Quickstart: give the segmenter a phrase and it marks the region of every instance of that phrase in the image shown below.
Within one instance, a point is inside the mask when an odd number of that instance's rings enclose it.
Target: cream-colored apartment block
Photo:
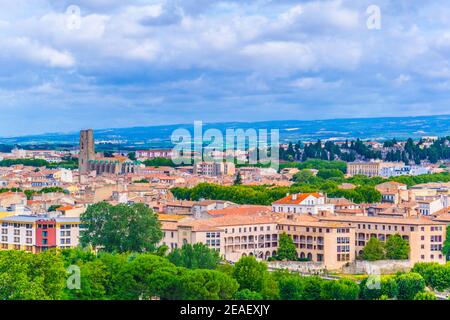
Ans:
[[[445,223],[434,221],[424,218],[390,218],[368,217],[330,216],[326,217],[322,217],[321,221],[344,223],[355,228],[355,250],[356,255],[360,255],[364,247],[371,237],[375,237],[384,242],[391,236],[397,234],[401,235],[403,239],[408,240],[410,247],[410,253],[409,258],[411,263],[420,262],[432,262],[445,263],[445,258],[441,251],[446,234],[446,227]]]
[[[320,221],[316,218],[307,216],[292,216],[286,219],[283,219],[278,222],[278,228],[281,233],[285,232],[292,237],[297,250],[298,258],[305,259],[310,261],[323,263],[326,268],[330,270],[338,269],[348,262],[354,261],[355,257],[355,228],[347,224],[327,222]]]
[[[370,162],[355,162],[347,163],[347,173],[349,176],[360,175],[364,175],[369,177],[380,176],[383,168],[399,167],[404,166],[404,163],[396,162],[372,161]]]

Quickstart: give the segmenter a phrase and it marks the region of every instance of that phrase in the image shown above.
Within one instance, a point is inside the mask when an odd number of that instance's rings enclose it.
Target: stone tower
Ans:
[[[80,141],[79,164],[79,170],[80,176],[84,174],[89,174],[89,160],[94,160],[95,158],[94,144],[93,131],[91,128],[86,130],[80,130]]]

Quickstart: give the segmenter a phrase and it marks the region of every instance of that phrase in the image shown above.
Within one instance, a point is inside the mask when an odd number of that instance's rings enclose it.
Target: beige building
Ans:
[[[234,163],[230,162],[216,162],[213,161],[209,162],[199,162],[194,165],[194,173],[199,175],[212,176],[218,176],[227,175],[231,176],[235,174],[235,167]]]
[[[361,253],[370,238],[375,237],[384,242],[392,235],[398,234],[410,244],[409,260],[412,264],[418,262],[432,262],[445,263],[445,258],[441,251],[446,234],[446,223],[432,220],[428,218],[405,218],[352,215],[338,215],[330,210],[316,210],[320,214],[313,215],[314,210],[292,210],[293,205],[306,205],[308,209],[315,205],[322,206],[323,202],[313,203],[325,196],[318,194],[298,194],[296,200],[284,198],[272,204],[272,213],[268,207],[259,206],[244,206],[237,208],[231,207],[210,211],[210,217],[199,219],[187,218],[177,221],[163,221],[164,238],[162,242],[166,244],[172,249],[187,243],[201,242],[219,251],[227,261],[238,261],[241,257],[252,255],[265,260],[277,253],[279,234],[286,233],[291,236],[296,247],[298,258],[323,264],[325,268],[332,270],[339,269],[344,265],[355,260]],[[354,209],[341,209],[344,210],[355,210],[352,203],[346,203]]]
[[[278,229],[280,233],[286,232],[292,237],[297,250],[298,257],[310,261],[323,263],[326,268],[332,270],[341,268],[345,264],[355,260],[355,252],[354,248],[355,238],[355,227],[344,223],[338,223],[322,221],[315,217],[291,215],[287,218],[283,219],[278,222]]]
[[[360,255],[364,247],[371,237],[376,237],[381,241],[386,241],[391,235],[400,234],[402,238],[408,241],[410,246],[410,259],[411,263],[420,262],[432,262],[445,263],[445,258],[441,251],[443,243],[445,240],[445,233],[446,227],[445,223],[434,221],[424,218],[391,218],[369,217],[330,216],[326,217],[322,217],[321,221],[344,223],[355,228],[355,254]]]
[[[385,168],[392,168],[402,166],[405,164],[398,162],[370,161],[372,162],[353,162],[347,163],[347,175],[351,176],[358,175],[364,175],[370,177],[378,176],[382,176],[382,170]]]

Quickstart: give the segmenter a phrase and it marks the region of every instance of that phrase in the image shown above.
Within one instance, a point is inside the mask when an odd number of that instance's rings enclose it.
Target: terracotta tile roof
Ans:
[[[450,214],[450,206],[448,207],[447,207],[433,213],[433,215],[441,215]]]
[[[170,214],[158,214],[158,217],[160,221],[178,221],[183,219],[187,217],[186,216]]]
[[[338,214],[364,214],[364,210],[359,208],[355,208],[357,209],[335,209],[335,213]]]
[[[177,230],[178,226],[178,224],[179,223],[175,222],[162,221],[161,224],[161,228],[163,231],[166,230],[170,230],[172,231]]]
[[[76,207],[69,205],[66,206],[62,206],[57,208],[58,211],[65,211],[70,210]]]
[[[272,203],[275,204],[299,204],[304,201],[307,197],[312,196],[318,198],[322,197],[324,196],[319,193],[300,193],[302,194],[297,194],[289,195],[278,200]]]
[[[433,221],[443,222],[445,223],[449,223],[450,221],[450,213],[444,213],[446,214],[441,214],[434,218]]]
[[[266,214],[271,212],[271,207],[267,206],[255,206],[247,205],[249,206],[233,207],[229,207],[222,209],[213,210],[209,210],[208,213],[215,216],[240,215],[257,215],[262,213],[266,213]]]

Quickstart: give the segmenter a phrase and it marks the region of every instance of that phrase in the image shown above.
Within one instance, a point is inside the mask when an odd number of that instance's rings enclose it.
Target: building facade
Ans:
[[[80,221],[79,217],[57,217],[34,215],[18,215],[5,217],[0,219],[1,227],[0,249],[5,250],[23,250],[35,253],[41,252],[53,248],[70,248],[75,247],[79,244],[80,226]]]
[[[372,161],[370,162],[355,162],[347,163],[347,173],[349,176],[360,175],[364,175],[369,177],[382,176],[383,172],[384,172],[389,168],[403,167],[404,163],[396,162]]]

